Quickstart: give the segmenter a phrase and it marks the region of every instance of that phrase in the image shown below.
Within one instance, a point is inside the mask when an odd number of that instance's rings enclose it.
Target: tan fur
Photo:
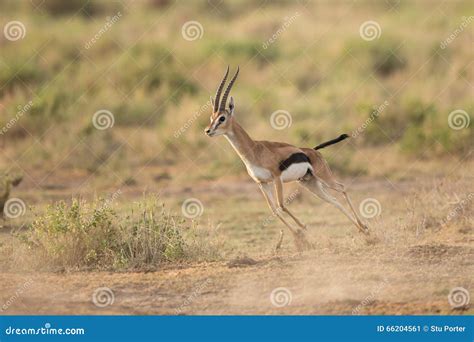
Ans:
[[[205,129],[205,133],[211,137],[224,135],[229,141],[246,166],[249,174],[258,184],[269,207],[275,216],[286,225],[294,237],[296,246],[300,250],[309,248],[311,245],[307,240],[304,233],[306,226],[284,205],[283,186],[283,180],[287,179],[281,175],[285,172],[280,170],[280,163],[295,153],[303,153],[309,158],[312,168],[310,177],[302,175],[297,179],[291,179],[294,175],[289,172],[291,181],[300,181],[301,185],[317,196],[335,206],[354,223],[361,232],[367,233],[367,227],[363,224],[353,206],[346,192],[343,184],[335,180],[327,163],[320,152],[310,148],[301,148],[282,142],[254,141],[238,123],[233,115],[234,107],[233,97],[231,97],[229,107],[212,113],[209,126]],[[352,214],[347,211],[336,199],[326,192],[325,187],[341,192],[349,205]],[[283,211],[301,228],[295,229],[282,216]],[[283,236],[281,231],[280,236],[276,249],[280,248]],[[296,169],[296,176],[300,171]]]

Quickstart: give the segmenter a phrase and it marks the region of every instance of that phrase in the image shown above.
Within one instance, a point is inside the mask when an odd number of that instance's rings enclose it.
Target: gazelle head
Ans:
[[[226,72],[218,88],[216,93],[215,100],[211,98],[211,102],[213,105],[213,111],[210,117],[210,124],[206,127],[205,132],[210,137],[221,135],[226,133],[230,130],[233,118],[234,109],[235,107],[233,97],[230,97],[228,108],[226,108],[226,104],[228,96],[235,81],[237,77],[239,72],[239,67],[235,74],[229,83],[225,91],[221,102],[219,102],[221,94],[229,73],[229,68],[228,66]]]

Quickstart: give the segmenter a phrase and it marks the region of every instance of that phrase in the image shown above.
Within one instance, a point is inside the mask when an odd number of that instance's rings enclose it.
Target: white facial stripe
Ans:
[[[214,122],[213,126],[213,130],[217,129],[217,128],[222,122],[219,121],[219,119],[224,115],[220,115],[222,116],[217,117]]]

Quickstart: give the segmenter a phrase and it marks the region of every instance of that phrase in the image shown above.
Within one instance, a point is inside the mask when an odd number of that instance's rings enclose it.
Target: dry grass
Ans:
[[[174,262],[214,260],[218,258],[218,252],[215,244],[210,243],[211,239],[207,239],[193,222],[189,227],[184,218],[169,213],[156,199],[146,198],[133,204],[131,209],[119,214],[110,207],[111,203],[106,201],[98,201],[91,203],[75,200],[69,205],[62,201],[49,207],[44,214],[38,214],[25,235],[19,235],[30,247],[33,254],[40,257],[40,262],[44,265],[66,270],[88,269],[92,270],[153,269],[164,263]]]
[[[22,199],[28,208],[23,216],[2,222],[0,233],[0,304],[27,277],[34,277],[34,284],[12,308],[10,312],[72,313],[98,313],[90,302],[90,292],[105,284],[116,291],[118,304],[99,313],[174,313],[195,290],[205,284],[198,298],[183,310],[187,313],[351,314],[369,294],[375,298],[360,313],[454,313],[445,299],[450,289],[459,285],[472,290],[473,165],[472,94],[473,75],[471,34],[466,28],[443,50],[439,45],[459,27],[465,15],[472,13],[472,1],[432,2],[364,1],[256,2],[243,0],[205,5],[165,1],[144,1],[125,7],[116,2],[90,2],[75,15],[84,2],[52,0],[35,11],[28,2],[0,2],[0,21],[21,20],[27,29],[24,39],[12,42],[0,35],[0,170],[25,175],[22,184],[11,191],[11,196]],[[203,133],[210,111],[206,104],[227,64],[242,67],[234,92],[237,118],[255,139],[284,141],[301,146],[312,146],[343,133],[356,133],[353,138],[322,151],[337,175],[350,187],[355,204],[372,197],[381,203],[382,213],[368,222],[379,243],[368,245],[341,214],[303,192],[291,203],[293,211],[309,226],[315,250],[299,255],[287,235],[281,255],[272,254],[281,225],[273,220],[255,184],[251,183],[240,160],[224,139],[208,139]],[[269,293],[278,285],[293,291],[294,305],[279,310],[268,303]],[[193,196],[204,204],[204,213],[198,221],[181,220],[181,203]],[[380,38],[365,42],[359,35],[360,25],[367,20],[377,20],[382,30]],[[181,28],[186,21],[199,20],[204,30],[202,38],[193,42],[183,39]],[[466,111],[472,125],[458,131],[450,128],[447,115],[457,108]],[[291,112],[292,127],[275,131],[270,124],[271,112],[281,109]],[[107,130],[97,130],[92,123],[93,114],[102,109],[110,110],[116,123]],[[84,45],[119,11],[122,17],[89,48]],[[143,192],[158,194],[169,210],[142,198]],[[229,260],[253,258],[257,264],[228,268]],[[263,45],[293,15],[293,20],[266,49]],[[110,206],[94,199],[119,192],[120,196]],[[56,298],[49,299],[52,285]],[[77,271],[66,274],[49,271]]]

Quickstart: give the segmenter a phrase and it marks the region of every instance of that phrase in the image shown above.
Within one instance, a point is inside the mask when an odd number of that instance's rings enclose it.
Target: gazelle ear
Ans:
[[[212,96],[210,96],[210,98],[211,106],[214,107],[214,100]]]
[[[233,115],[234,109],[235,108],[234,101],[233,97],[232,96],[230,97],[229,106],[230,114]]]

